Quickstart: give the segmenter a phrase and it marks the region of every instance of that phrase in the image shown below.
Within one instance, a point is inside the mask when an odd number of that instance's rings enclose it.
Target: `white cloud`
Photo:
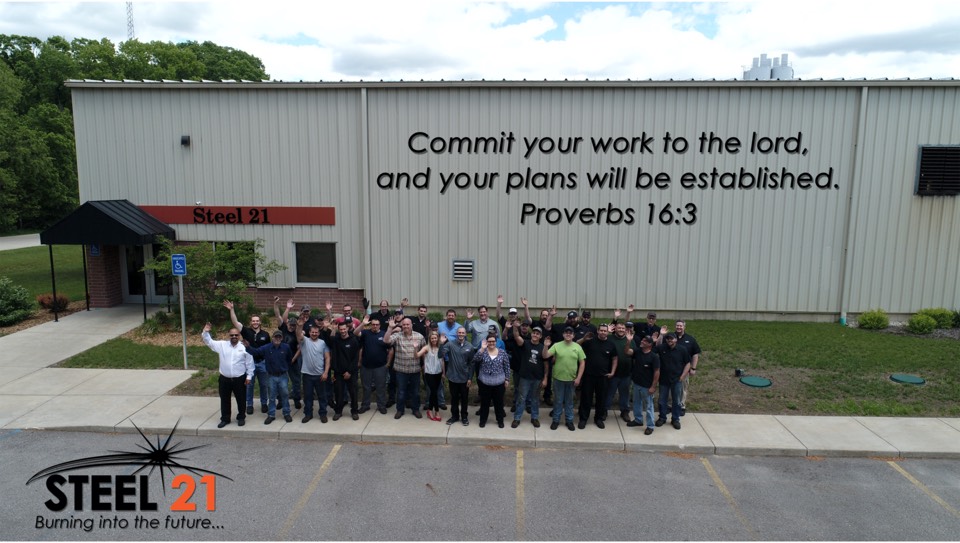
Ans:
[[[960,46],[955,36],[960,24],[960,3],[940,0],[917,0],[896,5],[850,1],[711,3],[606,4],[596,3],[557,6],[540,2],[475,2],[440,0],[374,2],[367,0],[348,2],[287,0],[286,1],[134,2],[135,33],[140,41],[209,41],[244,50],[261,58],[272,78],[285,80],[504,79],[679,79],[740,78],[741,68],[761,53],[789,53],[797,75],[804,78],[960,77]],[[59,34],[67,37],[108,38],[117,43],[126,39],[126,12],[123,2],[61,3],[0,3],[0,33],[46,37]]]

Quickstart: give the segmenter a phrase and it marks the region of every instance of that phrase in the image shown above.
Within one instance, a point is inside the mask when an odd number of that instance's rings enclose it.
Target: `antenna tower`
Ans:
[[[126,2],[127,26],[127,30],[128,40],[133,40],[135,37],[133,15],[133,2]]]

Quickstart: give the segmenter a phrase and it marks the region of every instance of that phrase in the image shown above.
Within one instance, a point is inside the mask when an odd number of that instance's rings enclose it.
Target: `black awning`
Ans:
[[[117,245],[144,245],[153,243],[158,235],[176,240],[175,231],[168,225],[162,222],[127,200],[87,201],[66,217],[40,234],[41,244],[83,245],[90,244]]]

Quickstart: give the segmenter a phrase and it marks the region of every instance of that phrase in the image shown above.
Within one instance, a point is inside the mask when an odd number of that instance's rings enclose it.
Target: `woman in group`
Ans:
[[[439,387],[442,386],[442,378],[444,371],[443,361],[439,356],[440,343],[439,339],[439,335],[437,331],[430,331],[428,338],[428,343],[418,352],[417,356],[422,357],[424,361],[423,370],[424,381],[427,386],[429,394],[429,398],[426,413],[427,417],[431,420],[440,421],[438,394]]]
[[[488,418],[490,405],[492,400],[499,428],[504,428],[505,411],[503,405],[505,391],[511,370],[510,369],[508,356],[505,350],[497,347],[497,333],[492,333],[487,336],[485,347],[477,352],[474,357],[474,361],[478,366],[478,385],[481,401],[479,426],[484,427]]]

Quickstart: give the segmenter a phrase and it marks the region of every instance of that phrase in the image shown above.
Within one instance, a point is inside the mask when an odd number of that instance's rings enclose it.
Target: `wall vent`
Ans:
[[[960,194],[960,146],[921,146],[919,152],[916,194],[920,196],[950,196]]]
[[[473,281],[475,278],[475,260],[470,260],[454,259],[452,262],[452,279],[455,281]]]

